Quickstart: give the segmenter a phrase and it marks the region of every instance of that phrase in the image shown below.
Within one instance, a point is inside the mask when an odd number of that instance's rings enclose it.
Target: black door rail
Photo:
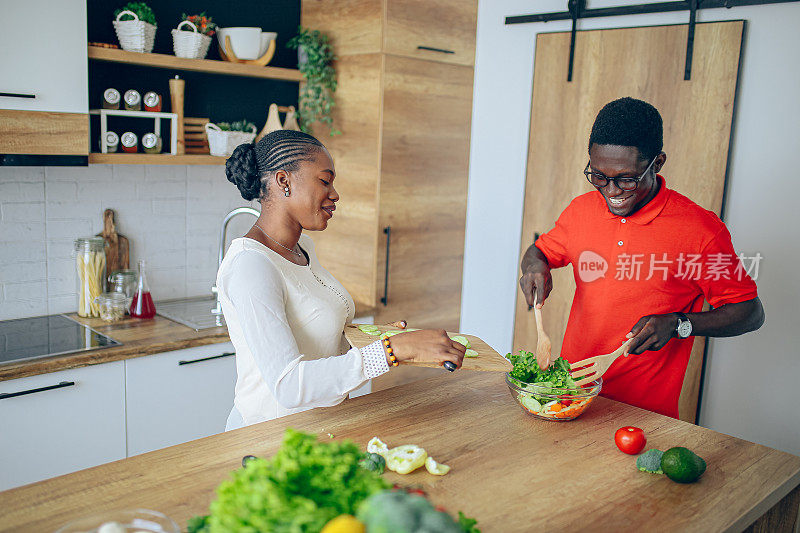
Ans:
[[[567,11],[511,16],[505,18],[505,25],[562,20],[572,20],[571,38],[567,81],[572,81],[575,42],[578,20],[584,18],[591,18],[685,11],[689,11],[689,24],[684,79],[690,81],[696,19],[696,11],[702,9],[723,8],[796,2],[800,0],[681,0],[624,6],[590,9],[585,9],[585,0],[567,0]]]

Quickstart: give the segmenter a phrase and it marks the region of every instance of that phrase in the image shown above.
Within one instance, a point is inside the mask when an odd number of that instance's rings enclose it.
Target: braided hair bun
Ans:
[[[246,143],[238,146],[226,161],[225,170],[227,178],[230,182],[236,185],[244,199],[249,201],[260,197],[261,193],[262,185],[259,174],[256,161],[255,149],[253,143]]]
[[[256,144],[249,143],[238,146],[226,162],[226,171],[227,179],[236,185],[245,200],[261,199],[267,195],[268,191],[261,178],[269,173],[279,170],[296,171],[302,161],[312,161],[316,152],[324,147],[316,138],[303,132],[292,130],[277,130],[266,135]]]

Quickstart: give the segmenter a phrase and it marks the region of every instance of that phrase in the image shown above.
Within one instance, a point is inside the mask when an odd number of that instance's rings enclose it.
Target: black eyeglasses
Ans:
[[[624,191],[631,191],[636,189],[650,169],[658,156],[656,156],[649,164],[644,172],[639,176],[634,178],[628,177],[618,177],[610,178],[601,173],[595,172],[590,170],[590,160],[587,164],[583,172],[589,182],[594,186],[598,188],[603,188],[608,185],[609,181],[613,181],[616,187]]]

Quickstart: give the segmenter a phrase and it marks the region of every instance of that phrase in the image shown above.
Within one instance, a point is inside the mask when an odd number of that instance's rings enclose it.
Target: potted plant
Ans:
[[[114,12],[115,19],[113,23],[120,45],[124,50],[145,53],[152,52],[156,28],[156,20],[152,9],[144,2],[129,2],[124,6]]]
[[[304,79],[299,98],[299,108],[297,115],[301,130],[308,133],[313,123],[317,122],[327,125],[330,129],[330,134],[334,135],[342,133],[334,129],[331,113],[335,104],[334,96],[337,86],[336,73],[332,63],[336,59],[328,37],[317,30],[311,30],[299,26],[297,35],[288,42],[287,47],[298,49],[298,67]]]
[[[215,33],[217,26],[204,12],[197,15],[192,15],[182,14],[182,21],[178,24],[177,28],[172,30],[174,54],[178,57],[197,59],[203,59],[207,54],[212,39],[211,38]]]
[[[229,157],[235,148],[241,144],[253,142],[257,132],[255,124],[246,120],[243,120],[232,123],[222,122],[216,124],[212,123],[205,124],[205,127],[209,143],[209,150],[211,155]]]

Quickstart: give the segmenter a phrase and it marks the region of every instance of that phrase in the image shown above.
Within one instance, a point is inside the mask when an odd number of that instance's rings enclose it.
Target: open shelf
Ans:
[[[277,67],[248,65],[220,60],[202,59],[187,59],[165,54],[131,52],[123,50],[88,46],[88,58],[99,61],[132,64],[157,68],[203,72],[215,74],[301,82],[302,77],[299,70]]]
[[[213,156],[206,154],[190,154],[180,155],[162,154],[128,153],[90,153],[88,160],[89,164],[138,164],[161,165],[225,165],[226,157]]]

